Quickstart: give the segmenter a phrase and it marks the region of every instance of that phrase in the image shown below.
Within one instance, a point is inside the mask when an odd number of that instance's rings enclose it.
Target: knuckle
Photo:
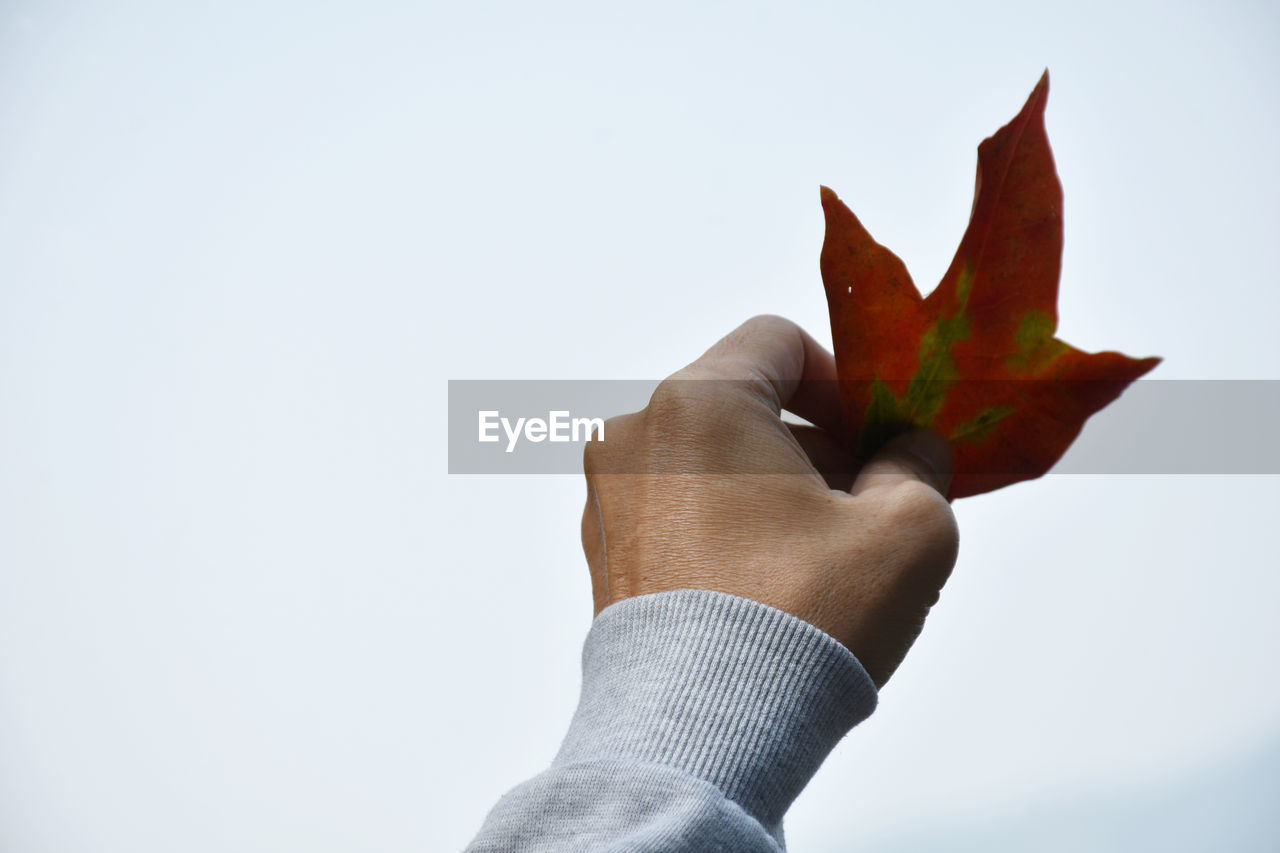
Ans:
[[[958,530],[952,509],[943,495],[931,486],[918,480],[907,480],[895,486],[892,493],[886,500],[886,509],[891,523],[914,531],[922,537],[943,544],[958,540]]]
[[[798,338],[803,334],[801,328],[794,322],[782,316],[773,314],[760,314],[751,317],[727,335],[717,349],[726,348],[732,350],[736,345],[750,341]]]
[[[742,332],[756,332],[790,334],[800,330],[796,323],[786,318],[775,314],[759,314],[751,317],[740,326]]]
[[[703,417],[711,407],[706,395],[699,392],[699,387],[706,383],[687,378],[680,378],[678,374],[661,382],[652,395],[646,410],[647,418],[666,423],[683,423]]]
[[[911,590],[909,597],[923,590],[930,591],[930,604],[945,582],[955,564],[959,549],[959,533],[953,511],[943,496],[926,483],[910,480],[897,484],[882,504],[881,529],[894,544],[892,560],[901,569],[895,590]]]

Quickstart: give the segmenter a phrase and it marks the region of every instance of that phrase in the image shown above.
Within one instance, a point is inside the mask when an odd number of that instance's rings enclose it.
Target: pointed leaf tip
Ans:
[[[832,216],[837,216],[843,213],[851,216],[852,212],[848,208],[840,199],[834,191],[824,185],[820,190],[821,206],[825,216],[829,222]]]
[[[1049,73],[1047,67],[1033,89],[1019,115],[1035,113],[1043,114],[1047,101],[1049,89]]]

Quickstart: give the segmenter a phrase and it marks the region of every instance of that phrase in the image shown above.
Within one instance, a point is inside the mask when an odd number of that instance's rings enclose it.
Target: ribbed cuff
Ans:
[[[875,684],[851,652],[820,629],[792,615],[748,599],[706,590],[682,590],[630,598],[606,608],[597,616],[584,645],[582,694],[571,727],[554,764],[624,759],[674,767],[713,784],[774,834],[785,812],[838,741],[876,708]]]

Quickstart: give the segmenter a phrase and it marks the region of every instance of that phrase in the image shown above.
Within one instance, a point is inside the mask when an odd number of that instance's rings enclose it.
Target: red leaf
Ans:
[[[827,229],[821,256],[847,431],[860,459],[866,459],[887,440],[911,427],[928,426],[949,437],[956,459],[951,498],[974,495],[1045,474],[1075,440],[1087,418],[1117,398],[1127,385],[1159,364],[1160,358],[1135,359],[1115,352],[1087,354],[1056,338],[1058,285],[1062,245],[1062,193],[1042,119],[1049,89],[1047,71],[1016,118],[979,145],[977,181],[971,219],[952,262],[937,289],[922,299],[900,258],[874,241],[854,215],[826,186],[821,189]]]

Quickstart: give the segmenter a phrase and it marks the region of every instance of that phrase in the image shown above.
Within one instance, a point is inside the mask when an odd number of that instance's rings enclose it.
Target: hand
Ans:
[[[852,463],[836,439],[840,415],[834,358],[797,325],[780,317],[762,316],[748,321],[659,386],[645,410],[606,421],[603,441],[588,442],[584,461],[588,490],[581,535],[591,574],[595,612],[630,596],[680,589],[716,590],[759,601],[809,621],[841,642],[857,656],[879,688],[887,681],[912,645],[956,560],[959,533],[945,492],[949,482],[950,449],[938,434],[921,430],[896,439],[851,477]],[[779,415],[784,407],[817,427],[788,426]]]

